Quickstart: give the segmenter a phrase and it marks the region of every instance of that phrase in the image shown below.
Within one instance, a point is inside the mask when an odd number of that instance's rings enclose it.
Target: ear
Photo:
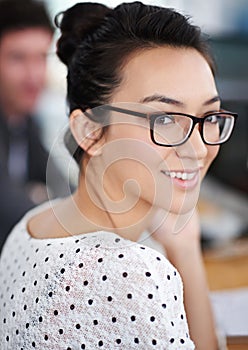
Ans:
[[[103,127],[100,124],[93,121],[86,116],[80,109],[76,109],[71,113],[70,118],[70,129],[78,145],[86,152],[91,156],[101,155],[101,149],[104,143]]]

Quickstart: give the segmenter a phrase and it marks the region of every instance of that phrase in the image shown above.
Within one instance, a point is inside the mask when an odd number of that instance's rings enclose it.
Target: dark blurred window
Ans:
[[[228,110],[239,113],[239,117],[231,139],[227,143],[222,146],[218,157],[211,168],[210,173],[227,185],[243,192],[248,193],[248,36],[237,35],[239,36],[221,37],[212,39],[211,43],[218,69],[217,72],[217,85],[223,102],[222,107]]]

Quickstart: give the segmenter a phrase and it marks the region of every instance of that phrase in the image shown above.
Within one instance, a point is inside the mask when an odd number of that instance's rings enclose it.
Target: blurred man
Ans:
[[[53,36],[53,27],[43,4],[34,0],[0,0],[0,249],[9,231],[25,212],[38,202],[43,200],[40,184],[46,182],[46,166],[48,155],[41,144],[38,130],[33,118],[33,111],[39,96],[45,85],[46,73],[46,60]]]

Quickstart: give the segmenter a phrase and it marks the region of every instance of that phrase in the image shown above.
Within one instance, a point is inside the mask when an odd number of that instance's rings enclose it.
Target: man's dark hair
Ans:
[[[0,40],[4,33],[11,31],[22,29],[31,28],[44,28],[48,30],[53,33],[54,29],[50,18],[47,11],[44,3],[39,1],[31,0],[0,0]]]

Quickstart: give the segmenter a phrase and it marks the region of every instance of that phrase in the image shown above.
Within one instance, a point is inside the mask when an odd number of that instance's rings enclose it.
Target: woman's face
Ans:
[[[210,165],[218,153],[219,147],[206,145],[202,142],[197,123],[189,140],[182,145],[174,147],[166,147],[155,145],[150,138],[149,121],[145,119],[114,112],[105,136],[105,143],[102,149],[102,157],[105,168],[103,179],[103,187],[108,195],[114,202],[119,203],[129,196],[127,210],[143,203],[143,205],[160,207],[175,213],[185,213],[194,208],[198,199],[200,184]],[[220,110],[220,104],[213,76],[209,66],[205,59],[194,49],[162,47],[139,52],[130,58],[123,70],[123,81],[112,97],[111,104],[124,108],[144,112],[156,111],[185,113],[200,117],[209,112]]]

